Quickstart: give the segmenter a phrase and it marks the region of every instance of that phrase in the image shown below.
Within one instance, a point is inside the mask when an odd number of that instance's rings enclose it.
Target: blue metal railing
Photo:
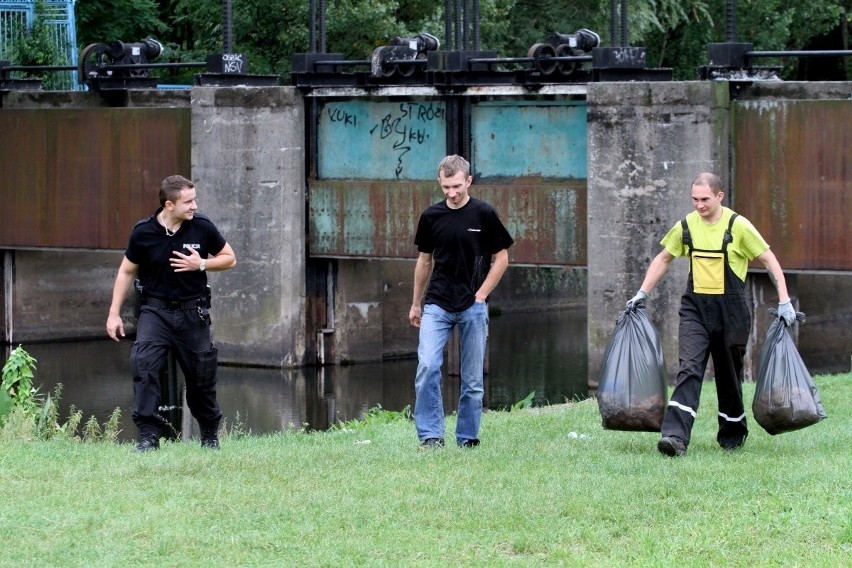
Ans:
[[[77,0],[43,0],[43,11],[37,15],[47,26],[53,40],[63,58],[70,68],[56,74],[54,82],[56,88],[78,90],[83,88],[77,75],[78,57],[74,5]],[[23,30],[31,28],[36,18],[36,0],[0,0],[0,59],[12,60],[13,46],[19,40]]]

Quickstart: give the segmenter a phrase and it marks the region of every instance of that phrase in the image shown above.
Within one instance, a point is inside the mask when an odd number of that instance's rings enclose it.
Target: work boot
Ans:
[[[745,441],[745,437],[741,438],[743,439],[737,440],[727,440],[720,442],[720,447],[727,451],[732,451],[736,450],[740,448],[744,445]]]
[[[157,435],[146,434],[148,435],[141,435],[138,443],[135,448],[135,452],[144,452],[151,451],[159,449],[159,441]]]
[[[202,448],[204,448],[216,450],[220,449],[220,446],[218,438],[218,430],[201,430],[201,444]]]
[[[658,450],[663,454],[670,457],[676,457],[685,456],[687,452],[686,446],[682,440],[674,436],[667,436],[660,439],[657,446]]]
[[[748,435],[747,433],[740,436],[727,436],[723,438],[721,434],[717,435],[717,440],[721,448],[725,450],[730,451],[736,450],[743,446]]]

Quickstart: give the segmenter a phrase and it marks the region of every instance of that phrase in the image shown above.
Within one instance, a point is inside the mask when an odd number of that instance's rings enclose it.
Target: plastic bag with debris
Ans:
[[[760,355],[755,394],[752,409],[755,420],[771,435],[798,430],[814,424],[826,418],[827,414],[822,404],[818,390],[795,345],[785,323],[778,318],[776,309],[769,309],[770,313],[776,318],[767,331]],[[803,313],[797,312],[797,321],[804,322],[805,317]]]
[[[617,317],[615,329],[605,351],[597,393],[597,399],[604,429],[659,432],[667,403],[667,371],[659,334],[646,312],[643,304],[627,309]]]

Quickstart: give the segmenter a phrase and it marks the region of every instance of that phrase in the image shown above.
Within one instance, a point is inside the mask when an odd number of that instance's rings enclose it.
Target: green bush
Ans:
[[[120,408],[116,408],[102,427],[93,415],[85,424],[81,434],[77,435],[77,429],[82,421],[83,413],[72,405],[69,412],[68,420],[62,425],[59,420],[59,402],[61,398],[62,384],[57,384],[52,395],[42,396],[33,385],[37,361],[19,345],[9,356],[3,368],[0,392],[0,440],[49,440],[57,438],[76,439],[85,442],[116,442],[118,438],[121,413]]]

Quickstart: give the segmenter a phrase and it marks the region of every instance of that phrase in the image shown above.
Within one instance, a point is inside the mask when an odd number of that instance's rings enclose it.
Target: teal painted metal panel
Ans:
[[[446,155],[446,104],[439,100],[415,100],[402,102],[349,100],[325,102],[321,105],[318,126],[318,143],[317,170],[319,179],[408,180],[435,180],[437,164]]]
[[[526,177],[587,179],[587,134],[586,119],[587,111],[585,101],[522,102],[506,101],[502,102],[485,102],[474,105],[471,122],[473,167],[478,177],[487,178]]]

